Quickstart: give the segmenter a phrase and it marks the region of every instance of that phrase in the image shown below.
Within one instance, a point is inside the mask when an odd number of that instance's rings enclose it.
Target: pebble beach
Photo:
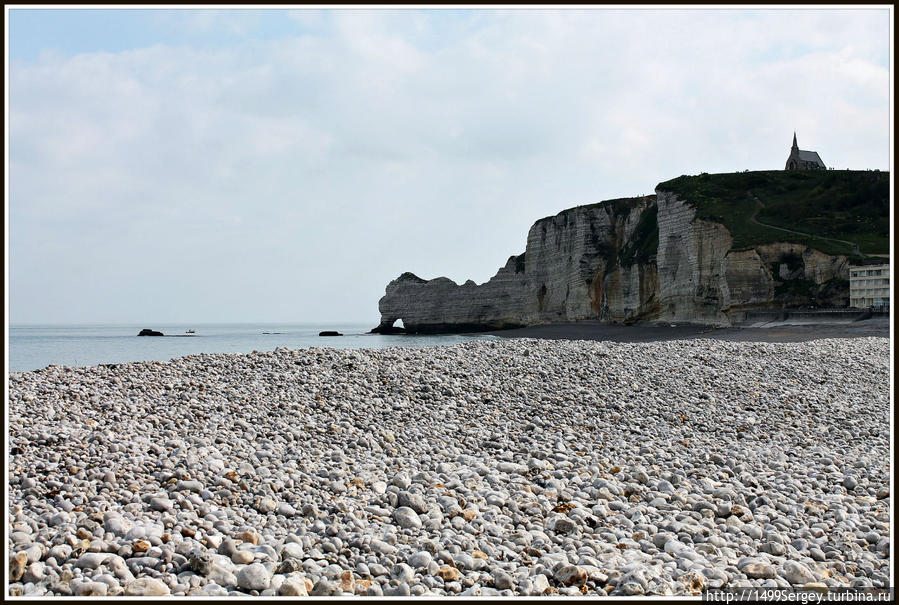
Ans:
[[[889,338],[867,337],[784,342],[735,342],[703,338],[633,343],[533,339],[485,340],[428,348],[347,349],[317,348],[236,354],[200,354],[171,360],[87,367],[59,367],[9,374],[7,539],[10,595],[465,595],[694,595],[716,587],[882,587],[891,585]]]

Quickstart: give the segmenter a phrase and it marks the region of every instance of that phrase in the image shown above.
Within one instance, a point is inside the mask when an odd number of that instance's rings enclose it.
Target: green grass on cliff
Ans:
[[[733,249],[746,249],[758,244],[785,241],[802,243],[829,254],[854,255],[851,246],[823,238],[831,238],[856,243],[863,254],[889,254],[889,173],[875,171],[757,171],[751,172],[683,176],[658,184],[658,190],[671,192],[697,207],[697,218],[722,222],[733,235]],[[788,233],[753,223],[750,219],[755,212],[758,222],[808,234],[802,235]]]
[[[581,205],[566,209],[555,215],[547,216],[537,221],[538,223],[546,220],[550,220],[558,216],[579,210],[589,210],[602,207],[612,209],[611,216],[622,216],[627,214],[638,204],[654,200],[655,195],[626,198],[618,198]]]

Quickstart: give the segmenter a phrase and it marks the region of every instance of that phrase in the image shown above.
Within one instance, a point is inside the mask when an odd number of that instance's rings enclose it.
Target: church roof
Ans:
[[[817,163],[824,166],[824,164],[817,152],[813,151],[799,150],[799,159],[802,161],[812,162]]]

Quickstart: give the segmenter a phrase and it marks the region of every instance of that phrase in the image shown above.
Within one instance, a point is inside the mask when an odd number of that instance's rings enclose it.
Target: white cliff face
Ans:
[[[726,279],[726,264],[725,257],[732,244],[732,238],[729,232],[723,225],[695,218],[695,209],[671,193],[659,192],[658,199],[659,246],[656,260],[658,269],[660,318],[664,320],[691,321],[697,320],[727,323],[727,318],[722,310],[730,306],[730,294]]]
[[[607,249],[614,245],[615,220],[610,207],[587,207],[574,209],[537,222],[529,231],[525,256],[526,279],[533,292],[527,310],[528,323],[539,323],[596,318],[597,312],[593,305],[593,281],[601,275],[607,261]]]
[[[524,269],[521,257],[513,257],[485,284],[477,285],[471,280],[460,286],[448,278],[442,277],[427,281],[408,273],[402,275],[387,286],[387,292],[379,303],[383,326],[391,326],[400,318],[408,332],[420,332],[470,331],[509,328],[527,325],[522,319],[526,314],[528,289],[524,276]]]
[[[616,322],[625,322],[641,319],[656,319],[659,313],[658,288],[658,276],[656,264],[635,264],[629,267],[617,267],[604,278],[602,297],[596,297],[602,302],[598,319]]]
[[[652,320],[728,324],[748,310],[776,306],[793,299],[778,294],[779,285],[801,279],[813,288],[835,279],[848,279],[847,257],[832,257],[803,245],[788,243],[762,244],[748,250],[733,250],[731,233],[720,223],[697,219],[694,206],[669,192],[657,191],[657,195],[574,208],[536,222],[529,230],[525,254],[512,258],[486,283],[479,285],[469,281],[460,286],[445,277],[426,281],[407,273],[391,282],[378,305],[382,315],[380,330],[401,318],[408,332],[443,332],[489,330],[544,323],[590,319],[617,322]]]
[[[536,222],[529,231],[524,257],[514,257],[489,281],[479,286],[470,281],[460,286],[445,277],[426,281],[407,273],[389,284],[379,306],[382,316],[381,326],[389,326],[400,318],[408,331],[486,330],[560,321],[625,317],[642,306],[636,298],[648,287],[641,283],[638,266],[629,267],[624,285],[627,292],[623,303],[618,275],[606,276],[609,262],[627,242],[641,214],[655,200],[651,197],[575,208]]]
[[[763,305],[773,300],[776,280],[756,250],[750,250],[729,252],[726,257],[726,282],[730,297],[730,309],[743,305]]]

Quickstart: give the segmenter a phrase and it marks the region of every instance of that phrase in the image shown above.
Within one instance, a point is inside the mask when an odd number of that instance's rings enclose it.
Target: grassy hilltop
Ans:
[[[745,249],[758,244],[782,241],[803,243],[828,254],[854,255],[852,246],[832,240],[836,239],[856,243],[863,254],[889,254],[889,173],[876,171],[757,171],[751,172],[682,176],[659,184],[656,189],[673,193],[697,208],[696,217],[723,223],[733,235],[733,249]],[[751,220],[753,215],[758,222],[806,234],[787,233],[755,223]]]

